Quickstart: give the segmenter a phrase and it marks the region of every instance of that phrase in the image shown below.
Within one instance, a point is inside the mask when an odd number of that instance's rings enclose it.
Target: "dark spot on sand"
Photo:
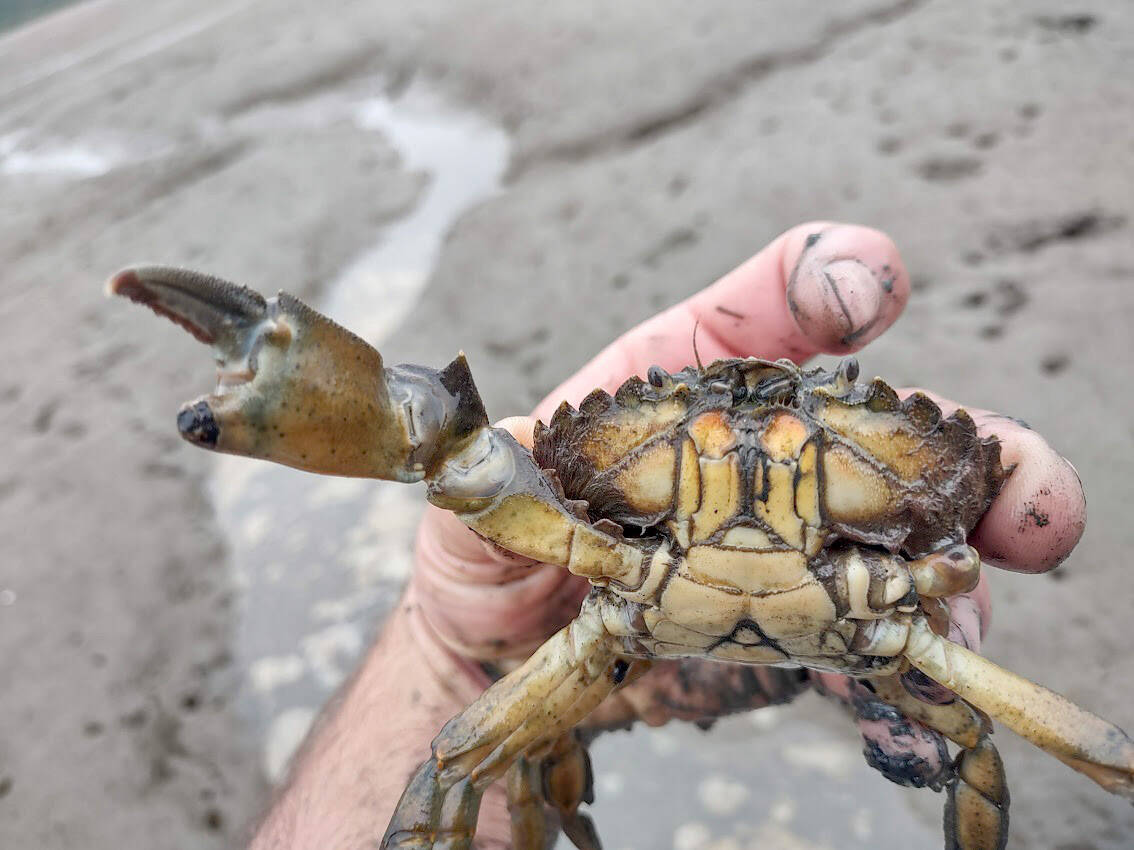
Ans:
[[[1070,357],[1064,354],[1057,354],[1044,357],[1040,364],[1041,369],[1045,374],[1054,375],[1061,373],[1070,365]]]
[[[951,182],[976,176],[982,169],[982,163],[978,158],[960,156],[958,157],[935,157],[925,160],[917,166],[917,173],[925,180],[932,182]]]
[[[902,144],[900,138],[893,136],[887,136],[878,140],[876,147],[879,153],[889,156],[897,153],[901,150]]]
[[[40,407],[33,421],[33,429],[38,433],[45,433],[50,427],[52,421],[59,407],[59,400],[53,400],[46,403]]]
[[[138,728],[144,725],[148,718],[147,711],[143,708],[139,708],[120,717],[120,722],[124,727],[131,728]]]
[[[995,339],[1000,338],[1003,334],[1003,326],[999,325],[988,325],[981,328],[978,332],[981,337],[987,339]]]
[[[207,830],[217,832],[222,831],[224,827],[224,818],[222,813],[216,808],[211,808],[205,812],[203,820],[204,825]]]
[[[999,314],[1006,317],[1013,315],[1021,310],[1029,302],[1029,297],[1021,284],[1014,280],[1004,279],[997,283],[996,290],[1000,302],[997,309]]]
[[[964,296],[961,303],[963,307],[970,309],[978,308],[984,305],[988,299],[987,293],[980,291],[974,291]]]
[[[1063,15],[1041,15],[1036,17],[1035,21],[1038,26],[1044,29],[1068,35],[1081,35],[1094,28],[1098,20],[1095,16],[1087,13],[1074,13]]]

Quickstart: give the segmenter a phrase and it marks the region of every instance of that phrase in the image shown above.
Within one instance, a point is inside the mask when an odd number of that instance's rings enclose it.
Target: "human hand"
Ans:
[[[519,558],[481,540],[450,513],[430,507],[419,528],[416,566],[403,600],[357,675],[305,744],[289,787],[256,836],[265,848],[282,835],[302,846],[327,841],[328,819],[300,814],[337,810],[335,841],[345,844],[346,828],[361,841],[381,832],[410,773],[427,753],[429,741],[443,723],[474,699],[491,681],[483,665],[503,669],[523,658],[576,615],[589,584],[565,570]],[[545,420],[563,399],[575,403],[597,386],[610,391],[655,363],[672,372],[690,363],[695,325],[701,359],[754,356],[802,361],[818,353],[846,354],[861,348],[894,323],[909,295],[909,279],[894,245],[884,234],[858,226],[819,224],[795,227],[717,283],[626,333],[550,394],[534,413]],[[981,433],[1000,437],[1004,464],[1016,468],[970,540],[988,564],[1034,573],[1051,569],[1069,554],[1083,530],[1085,505],[1075,471],[1036,434],[1009,418],[972,410]],[[596,729],[641,721],[656,725],[677,717],[706,724],[718,716],[792,698],[804,684],[798,672],[691,660],[657,664],[647,675],[615,692],[587,721]],[[860,730],[884,753],[921,756],[925,764],[943,766],[944,744],[914,723],[905,737],[884,721],[861,719]],[[976,648],[989,620],[988,592],[982,582],[972,593],[950,599],[951,636]],[[483,846],[507,846],[509,820],[503,793],[494,785],[483,798],[477,838]],[[819,687],[858,708],[867,697],[862,686],[840,676],[821,675]],[[500,423],[530,447],[534,419],[517,418]],[[936,398],[947,412],[957,405]],[[920,695],[939,698],[932,687]]]
[[[907,275],[893,243],[879,232],[855,226],[810,224],[792,229],[719,282],[623,335],[551,394],[533,412],[544,421],[562,400],[575,403],[597,386],[612,392],[630,375],[641,374],[653,363],[674,372],[690,362],[695,325],[703,361],[739,356],[788,357],[799,362],[817,353],[850,353],[882,333],[900,314],[909,292]],[[449,513],[430,508],[418,539],[418,567],[413,579],[417,599],[434,635],[454,652],[496,665],[524,657],[576,614],[589,584],[564,570],[513,556],[481,540]],[[981,432],[1001,439],[1003,463],[1016,469],[970,540],[989,564],[1027,572],[1047,571],[1064,559],[1081,536],[1085,514],[1083,493],[1074,470],[1039,436],[1014,420],[987,411],[970,410]],[[792,697],[799,678],[773,668],[758,668],[742,676],[730,665],[691,663],[658,665],[649,676],[619,691],[591,717],[592,724],[615,725],[638,719],[657,725],[674,717],[699,720]],[[988,589],[984,580],[973,592],[950,599],[951,637],[977,650],[989,620]],[[533,419],[516,418],[500,423],[530,447]],[[824,674],[822,689],[848,699],[848,679]],[[864,734],[884,735],[874,722],[863,722]],[[959,405],[933,395],[946,414]]]

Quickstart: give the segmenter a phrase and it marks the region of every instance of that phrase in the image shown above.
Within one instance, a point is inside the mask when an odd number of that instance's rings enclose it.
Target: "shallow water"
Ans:
[[[424,502],[418,487],[356,479],[326,478],[246,459],[224,457],[218,461],[211,490],[243,601],[234,654],[248,681],[243,704],[254,731],[263,736],[264,770],[269,779],[277,779],[320,706],[348,674],[397,597],[411,564],[413,535]],[[350,100],[341,95],[261,110],[241,120],[270,124],[309,123],[349,118],[360,127],[382,135],[399,152],[407,169],[428,174],[428,184],[411,214],[387,227],[379,243],[344,268],[315,306],[377,347],[410,312],[428,282],[444,236],[462,213],[497,190],[508,162],[509,146],[505,133],[476,115],[447,103],[427,88],[415,83],[398,96]]]
[[[77,0],[3,0],[0,4],[0,32],[18,27],[36,18],[57,10],[66,6],[74,4]]]

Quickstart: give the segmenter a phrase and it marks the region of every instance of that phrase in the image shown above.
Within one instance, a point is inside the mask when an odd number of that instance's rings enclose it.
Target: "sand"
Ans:
[[[822,216],[886,228],[900,245],[916,286],[905,318],[862,356],[863,369],[1026,419],[1075,463],[1089,495],[1090,525],[1076,554],[1050,577],[996,575],[990,655],[1130,728],[1134,657],[1128,650],[1134,491],[1134,403],[1125,387],[1134,315],[1134,92],[1128,84],[1134,16],[1127,4],[1096,2],[1073,12],[994,3],[846,2],[802,11],[798,3],[560,3],[541,8],[493,3],[219,2],[100,0],[63,11],[0,37],[0,347],[0,415],[7,437],[0,475],[0,847],[238,847],[289,747],[372,634],[404,574],[417,497],[322,492],[331,505],[371,506],[389,497],[390,535],[354,540],[351,558],[329,554],[316,579],[241,562],[251,519],[233,526],[215,459],[180,443],[172,423],[177,404],[209,387],[208,355],[186,336],[100,293],[107,273],[139,259],[196,265],[270,292],[283,286],[320,304],[349,269],[430,199],[431,179],[387,125],[360,119],[359,105],[391,104],[405,113],[423,96],[459,124],[470,113],[508,137],[507,172],[437,228],[435,264],[405,291],[400,312],[380,333],[389,359],[439,364],[463,347],[494,417],[523,412],[619,331],[713,280],[793,223]],[[855,733],[833,708],[809,698],[793,709],[732,721],[708,736],[686,727],[613,736],[595,746],[599,825],[609,848],[903,848],[938,845],[941,796],[889,787],[860,761]],[[1012,848],[1129,848],[1134,810],[1006,734],[997,735],[1013,782]],[[366,555],[381,546],[386,570],[367,569]]]

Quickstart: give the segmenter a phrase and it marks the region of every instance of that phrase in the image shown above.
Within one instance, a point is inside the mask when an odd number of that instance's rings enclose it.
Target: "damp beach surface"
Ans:
[[[862,355],[863,372],[918,385],[1025,420],[1074,461],[1089,494],[1091,522],[1078,552],[1052,576],[992,575],[995,612],[989,655],[1129,728],[1134,661],[1123,636],[1129,608],[1134,397],[1099,377],[1130,364],[1129,321],[1134,312],[1129,62],[1134,16],[1117,1],[1058,16],[999,0],[974,13],[955,4],[858,0],[801,14],[793,3],[612,4],[600,20],[573,4],[294,2],[93,0],[0,33],[1,420],[6,430],[0,490],[0,847],[237,847],[312,718],[368,645],[408,570],[421,494],[412,487],[327,479],[206,455],[177,439],[175,411],[213,383],[208,351],[170,325],[102,297],[101,282],[118,267],[146,261],[203,268],[266,293],[289,289],[379,346],[387,361],[441,365],[463,348],[493,419],[524,412],[622,330],[706,285],[794,223],[820,218],[861,221],[890,231],[903,252],[915,292],[903,320]],[[595,743],[596,821],[607,847],[718,850],[759,846],[845,849],[939,847],[942,795],[893,787],[866,766],[851,722],[811,695],[792,706],[723,721],[707,734],[686,726],[612,734]],[[1052,760],[999,733],[1013,797],[1011,847],[1125,848],[1134,832],[1134,812]]]

